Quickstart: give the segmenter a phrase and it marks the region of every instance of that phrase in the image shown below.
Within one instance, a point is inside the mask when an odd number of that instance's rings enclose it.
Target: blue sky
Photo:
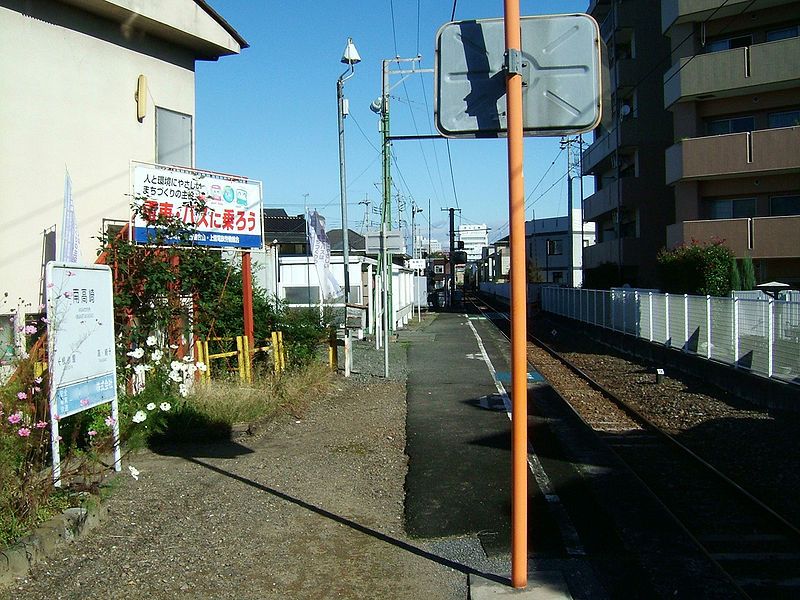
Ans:
[[[348,37],[352,38],[363,60],[345,86],[351,114],[345,121],[349,227],[359,232],[365,219],[365,200],[379,206],[381,169],[378,118],[368,106],[381,92],[381,59],[422,55],[421,68],[432,68],[436,30],[451,19],[454,3],[448,0],[379,0],[364,3],[355,0],[274,2],[247,0],[211,0],[211,5],[251,44],[241,55],[197,64],[196,164],[199,168],[239,174],[263,181],[265,206],[285,208],[289,214],[302,214],[305,204],[325,215],[330,229],[341,226],[337,125],[336,80],[346,68],[339,62]],[[454,140],[438,141],[395,141],[393,179],[408,210],[404,217],[409,222],[412,199],[423,209],[416,221],[425,236],[430,222],[433,239],[447,240],[448,216],[442,209],[455,205],[461,208],[460,223],[488,223],[492,240],[507,234],[508,213],[506,140]],[[566,152],[559,153],[558,138],[525,138],[525,184],[529,219],[566,214]],[[392,134],[433,134],[433,74],[416,74],[391,91]],[[503,3],[499,0],[457,0],[455,20],[502,17]],[[521,1],[521,14],[585,12],[588,1]]]

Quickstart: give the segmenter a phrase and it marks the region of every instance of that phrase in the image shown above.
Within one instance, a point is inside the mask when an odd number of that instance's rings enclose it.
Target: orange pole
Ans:
[[[254,327],[253,304],[252,272],[251,267],[251,256],[250,252],[243,252],[242,257],[243,306],[244,328],[244,333],[247,338],[247,343],[252,351],[254,345]]]
[[[527,478],[528,471],[527,452],[527,408],[526,313],[525,232],[523,158],[522,79],[519,73],[508,72],[506,80],[507,90],[507,119],[509,186],[509,210],[511,269],[510,273],[511,295],[512,445],[512,585],[516,588],[525,588],[527,584]],[[519,0],[505,0],[505,38],[507,55],[519,54],[521,50],[520,12]]]

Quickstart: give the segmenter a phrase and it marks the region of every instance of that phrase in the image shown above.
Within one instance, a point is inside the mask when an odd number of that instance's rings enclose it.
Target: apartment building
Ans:
[[[616,271],[613,283],[649,287],[655,284],[657,254],[667,244],[666,227],[674,221],[674,203],[672,190],[665,182],[664,152],[673,142],[671,113],[664,109],[662,75],[668,66],[669,42],[662,32],[659,20],[660,3],[654,0],[591,0],[587,11],[600,23],[601,34],[607,46],[610,69],[611,104],[606,107],[610,119],[594,131],[594,141],[581,153],[582,174],[594,176],[595,192],[583,200],[584,220],[596,225],[596,243],[583,249],[583,263],[586,279],[592,279],[592,272]]]
[[[697,241],[723,240],[737,257],[752,256],[759,282],[776,280],[800,285],[800,2],[773,0],[751,2],[743,0],[663,0],[660,27],[671,43],[672,65],[663,77],[664,105],[674,116],[674,143],[666,151],[666,182],[674,187],[676,220],[667,230],[668,246]]]
[[[481,260],[483,248],[488,247],[488,234],[489,228],[484,224],[464,224],[459,226],[456,235],[457,240],[463,242],[463,249],[467,254],[467,260],[471,262]]]

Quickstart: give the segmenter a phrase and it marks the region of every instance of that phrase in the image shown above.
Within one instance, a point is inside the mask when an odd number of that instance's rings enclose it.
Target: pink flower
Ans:
[[[26,325],[24,328],[24,333],[28,335],[31,335],[36,333],[37,332],[37,328],[33,325]]]
[[[93,430],[90,430],[86,433],[91,437],[93,437],[97,435],[97,431]]]
[[[88,406],[90,402],[88,402],[90,401],[86,398],[80,400],[80,405],[84,407]]]
[[[109,416],[105,418],[105,422],[106,426],[110,427],[114,426],[116,422],[114,418],[111,416]]]
[[[49,324],[49,319],[47,317],[43,317],[42,319],[41,317],[41,321],[46,324]]]
[[[41,388],[39,387],[34,387],[34,392],[38,393],[39,392],[41,391]]]
[[[19,429],[17,433],[21,437],[29,437],[31,432],[30,428],[24,427]]]
[[[48,283],[46,287],[49,289],[50,289],[54,287],[54,283],[50,282],[52,283]]]
[[[17,395],[18,399],[21,400],[26,400],[28,396],[27,395],[25,392],[19,392]]]
[[[16,424],[21,422],[22,418],[22,415],[20,411],[16,412],[16,413],[9,415],[7,419],[10,424]]]
[[[43,429],[47,427],[47,422],[45,421],[39,421],[33,426],[37,429]]]
[[[52,417],[54,420],[59,421],[60,421],[61,418],[60,415],[56,414],[53,414]]]

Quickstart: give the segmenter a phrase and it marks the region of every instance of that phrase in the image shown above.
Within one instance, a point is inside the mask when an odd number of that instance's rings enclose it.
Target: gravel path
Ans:
[[[0,597],[33,599],[76,598],[238,598],[325,599],[329,598],[466,599],[466,576],[448,567],[446,561],[427,553],[439,548],[405,538],[402,522],[405,472],[405,350],[401,344],[392,344],[393,380],[388,381],[369,375],[382,367],[381,353],[371,352],[366,341],[358,347],[365,362],[353,365],[361,373],[349,379],[335,378],[331,395],[312,404],[303,418],[280,417],[255,436],[220,444],[183,446],[161,455],[146,451],[128,460],[141,472],[138,481],[125,474],[120,488],[108,501],[109,518],[81,541],[68,547],[61,558],[38,564],[31,576],[0,592]]]

